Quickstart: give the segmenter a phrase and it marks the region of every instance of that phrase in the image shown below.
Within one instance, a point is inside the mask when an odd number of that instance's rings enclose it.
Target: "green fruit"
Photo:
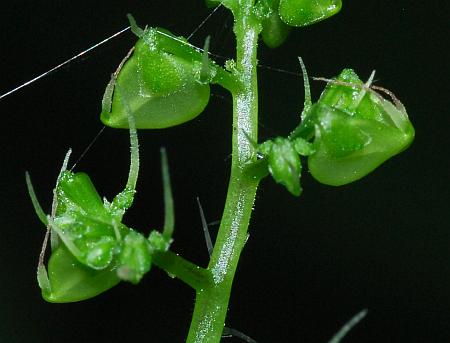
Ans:
[[[287,25],[300,27],[301,26],[306,26],[325,19],[339,12],[341,8],[342,4],[341,0],[313,0],[315,1],[307,0],[280,0],[279,10],[279,14],[281,18]]]

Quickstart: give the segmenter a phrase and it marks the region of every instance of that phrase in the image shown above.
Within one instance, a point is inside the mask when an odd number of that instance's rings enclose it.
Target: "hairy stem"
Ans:
[[[234,11],[235,21],[234,29],[237,45],[236,74],[242,84],[239,90],[233,93],[232,167],[227,196],[220,227],[208,269],[212,274],[213,282],[211,286],[197,290],[194,312],[187,340],[188,343],[216,343],[220,342],[227,312],[231,289],[239,258],[247,237],[248,226],[253,206],[259,179],[255,178],[244,172],[246,165],[257,158],[251,141],[257,141],[258,100],[257,91],[257,44],[261,27],[259,22],[252,13],[253,1],[249,0],[241,0],[237,11]]]

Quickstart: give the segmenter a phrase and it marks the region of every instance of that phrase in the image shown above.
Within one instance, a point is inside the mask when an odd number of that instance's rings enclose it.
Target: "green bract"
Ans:
[[[55,216],[48,216],[48,226],[60,241],[52,247],[52,253],[48,265],[48,277],[45,267],[40,264],[38,270],[38,278],[43,297],[49,302],[70,302],[83,300],[97,295],[116,285],[121,279],[135,283],[139,282],[143,275],[150,270],[153,253],[157,251],[166,251],[170,243],[170,237],[164,237],[153,231],[149,239],[121,223],[122,217],[126,209],[131,206],[135,189],[127,188],[116,196],[112,202],[102,201],[88,176],[83,173],[73,173],[64,169],[59,176],[55,193]],[[29,185],[31,194],[33,189]],[[155,241],[155,236],[160,239]]]
[[[202,112],[208,103],[210,94],[209,84],[200,82],[200,73],[202,66],[202,54],[189,46],[186,41],[154,28],[150,28],[145,30],[135,46],[131,56],[127,59],[114,75],[105,92],[102,109],[101,119],[105,125],[117,128],[128,128],[127,112],[123,103],[115,94],[114,89],[116,85],[120,85],[128,102],[135,119],[136,128],[143,129],[165,128],[180,124],[193,119]]]
[[[291,26],[306,26],[325,19],[339,12],[341,8],[342,4],[341,0],[313,0],[315,1],[307,0],[280,0],[279,11],[280,18],[287,24]]]
[[[137,248],[136,241],[143,242],[147,240],[141,234],[136,232],[121,223],[122,217],[126,209],[131,206],[134,194],[134,189],[126,189],[122,192],[110,203],[101,199],[87,175],[83,173],[73,173],[66,170],[61,173],[56,188],[56,216],[48,219],[51,228],[62,242],[52,253],[48,264],[49,282],[49,287],[43,287],[43,295],[45,299],[54,302],[66,302],[83,300],[94,296],[114,286],[121,279],[136,283],[150,269],[152,249],[148,240],[146,245],[140,244],[139,259],[137,263],[132,252]],[[124,269],[130,270],[127,274],[118,272]]]
[[[128,102],[119,84],[117,88],[117,98],[123,102],[130,128],[131,156],[129,176],[125,189],[110,202],[100,197],[88,175],[83,173],[74,173],[66,169],[70,153],[67,154],[55,188],[51,215],[46,217],[35,196],[28,174],[27,183],[33,204],[40,219],[48,227],[38,266],[38,280],[44,299],[51,302],[70,302],[83,300],[97,295],[116,285],[122,279],[136,284],[150,269],[153,254],[160,251],[168,251],[173,230],[173,208],[168,174],[167,159],[162,149],[163,184],[165,188],[164,197],[166,201],[166,223],[163,235],[153,232],[148,239],[141,234],[122,224],[122,218],[125,212],[133,203],[139,167],[139,154],[136,130]],[[51,231],[52,237],[52,253],[48,265],[48,274],[43,261],[48,235]]]
[[[345,69],[336,80],[329,83],[317,103],[313,105],[303,121],[300,131],[306,133],[314,131],[314,147],[316,152],[308,157],[308,164],[311,174],[321,183],[337,186],[349,183],[359,179],[366,175],[385,161],[408,147],[414,138],[414,129],[402,104],[395,98],[393,103],[383,98],[367,85],[363,84],[356,74],[351,69]]]

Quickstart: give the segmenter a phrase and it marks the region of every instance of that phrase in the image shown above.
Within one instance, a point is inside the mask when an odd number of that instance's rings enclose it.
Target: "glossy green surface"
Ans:
[[[67,169],[70,151],[66,155],[55,189],[51,215],[46,218],[34,192],[29,175],[26,175],[27,186],[36,212],[41,220],[48,227],[39,260],[37,277],[44,299],[53,302],[69,302],[83,300],[97,295],[114,286],[120,279],[136,283],[150,270],[152,256],[155,252],[166,253],[170,245],[174,222],[173,213],[173,206],[168,169],[167,157],[164,149],[161,149],[165,207],[166,213],[164,235],[152,231],[149,239],[121,223],[124,213],[133,203],[139,168],[139,148],[134,118],[127,100],[119,85],[116,90],[124,104],[130,129],[130,168],[126,187],[110,202],[100,197],[88,175],[84,173],[73,173]],[[47,269],[44,265],[44,255],[50,231],[62,244],[52,244],[52,252]],[[191,281],[193,273],[180,271],[181,278],[187,282]],[[162,268],[171,268],[160,262]],[[175,260],[178,264],[186,263]]]
[[[123,213],[116,215],[111,212],[109,204],[103,204],[89,177],[83,173],[73,173],[66,170],[61,176],[56,190],[57,194],[58,204],[56,216],[53,220],[53,225],[57,228],[59,235],[68,248],[77,259],[81,263],[94,269],[103,269],[109,266],[112,261],[117,238],[115,230],[119,230],[120,234],[124,235],[128,233],[129,229],[120,224]]]
[[[111,82],[106,92],[101,115],[101,119],[104,124],[116,128],[128,128],[127,112],[121,97],[117,96],[110,88],[120,85],[134,117],[136,128],[143,129],[165,128],[181,124],[193,119],[201,113],[208,103],[210,94],[209,84],[200,82],[200,76],[202,65],[202,54],[190,47],[184,40],[177,38],[168,40],[171,34],[151,28],[146,30],[135,46],[132,54]]]
[[[113,202],[102,202],[89,177],[83,173],[73,173],[65,170],[61,175],[56,190],[56,196],[58,201],[56,216],[50,220],[50,224],[64,244],[52,252],[48,267],[49,286],[43,288],[43,295],[46,300],[53,302],[67,302],[83,300],[97,295],[112,287],[121,280],[138,283],[146,272],[150,270],[152,255],[155,251],[167,251],[171,237],[148,240],[141,234],[128,228],[121,223],[122,216],[127,208],[131,205],[134,191],[125,190],[115,197]]]
[[[261,12],[266,12],[262,16],[262,28],[261,35],[264,42],[267,46],[271,48],[275,48],[281,45],[286,40],[288,36],[290,31],[290,27],[282,21],[279,15],[278,10],[280,0],[266,0],[261,2]]]
[[[279,9],[279,14],[282,20],[287,24],[291,26],[296,26],[298,27],[310,25],[327,18],[339,12],[341,8],[342,4],[341,0],[317,0],[313,1],[309,0],[280,0]]]
[[[120,282],[120,280],[113,265],[102,270],[96,270],[88,267],[80,263],[64,245],[62,245],[53,252],[49,260],[48,267],[48,274],[50,285],[50,289],[42,289],[42,295],[45,300],[51,302],[59,303],[76,302],[91,298],[113,287]]]
[[[102,293],[115,285],[121,280],[129,281],[135,283],[139,282],[143,275],[150,270],[153,253],[158,250],[166,251],[171,243],[162,237],[159,241],[145,239],[143,235],[132,230],[119,222],[126,208],[120,210],[112,203],[102,203],[92,183],[86,174],[64,171],[60,176],[56,191],[58,202],[56,216],[49,219],[49,225],[58,235],[64,244],[60,244],[52,253],[48,266],[48,274],[43,266],[39,266],[38,277],[44,299],[53,302],[70,302],[84,300]],[[114,199],[120,199],[116,203],[130,205],[132,200],[124,198],[132,197],[134,192],[123,192]],[[162,245],[161,240],[167,244]]]
[[[330,82],[317,103],[313,105],[305,120],[304,125],[314,130],[314,147],[317,152],[308,158],[308,166],[311,173],[321,183],[337,186],[358,180],[372,171],[385,161],[408,147],[414,139],[414,129],[402,104],[397,99],[395,104],[385,99],[379,94],[363,85],[356,74],[351,69],[345,69],[337,79],[337,83]]]
[[[298,155],[308,156],[308,167],[311,174],[318,181],[328,185],[339,186],[358,180],[371,172],[388,159],[407,148],[414,139],[414,129],[402,104],[388,90],[381,90],[393,97],[393,103],[385,99],[371,88],[370,82],[364,84],[352,69],[344,69],[336,80],[329,80],[329,82],[317,103],[311,105],[307,77],[305,79],[306,100],[301,123],[288,138],[276,138],[259,145],[259,150],[267,161],[267,169],[276,182],[283,184],[292,195],[300,195],[300,159]]]

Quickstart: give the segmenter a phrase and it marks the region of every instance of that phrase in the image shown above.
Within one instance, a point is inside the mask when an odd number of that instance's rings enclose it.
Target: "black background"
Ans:
[[[376,68],[378,84],[392,90],[405,105],[416,128],[416,139],[409,150],[392,159],[363,180],[344,187],[335,188],[322,185],[303,172],[304,195],[296,199],[269,179],[264,180],[258,193],[248,241],[235,278],[227,324],[247,333],[260,342],[326,342],[345,321],[364,307],[370,309],[367,318],[346,338],[345,342],[450,342],[450,240],[448,175],[449,142],[448,61],[444,54],[448,43],[448,8],[436,1],[346,1],[340,14],[329,20],[307,28],[293,30],[287,43],[277,50],[260,49],[260,64],[299,72],[297,56],[303,57],[311,76],[334,76],[344,67],[353,67],[364,79]],[[49,304],[43,301],[34,277],[44,229],[35,216],[25,188],[24,171],[30,170],[40,201],[48,210],[55,181],[66,149],[73,147],[75,160],[102,127],[98,117],[102,94],[111,74],[136,39],[128,32],[48,77],[0,101],[1,122],[0,213],[0,340],[6,342],[115,342],[136,339],[148,342],[182,342],[188,330],[194,297],[193,291],[155,268],[138,286],[122,284],[95,299],[75,304]],[[231,109],[230,96],[215,87],[205,114],[184,125],[167,130],[139,131],[142,165],[135,204],[125,218],[126,223],[145,232],[162,225],[162,194],[159,169],[159,146],[168,148],[175,199],[177,224],[173,250],[204,267],[208,259],[194,196],[199,195],[209,221],[221,218],[229,168]],[[132,11],[139,23],[162,26],[180,35],[189,35],[210,12],[201,1],[157,0],[149,1],[15,1],[3,5],[0,32],[1,65],[0,94],[25,81],[126,26],[125,14]],[[296,125],[303,100],[302,78],[260,68],[260,140],[287,133]],[[88,172],[101,194],[111,199],[125,184],[129,160],[128,132],[107,128],[76,168]],[[234,56],[230,14],[221,8],[190,42],[200,46],[208,33],[212,35],[211,51],[229,57]],[[324,84],[312,83],[313,96],[317,99]]]

